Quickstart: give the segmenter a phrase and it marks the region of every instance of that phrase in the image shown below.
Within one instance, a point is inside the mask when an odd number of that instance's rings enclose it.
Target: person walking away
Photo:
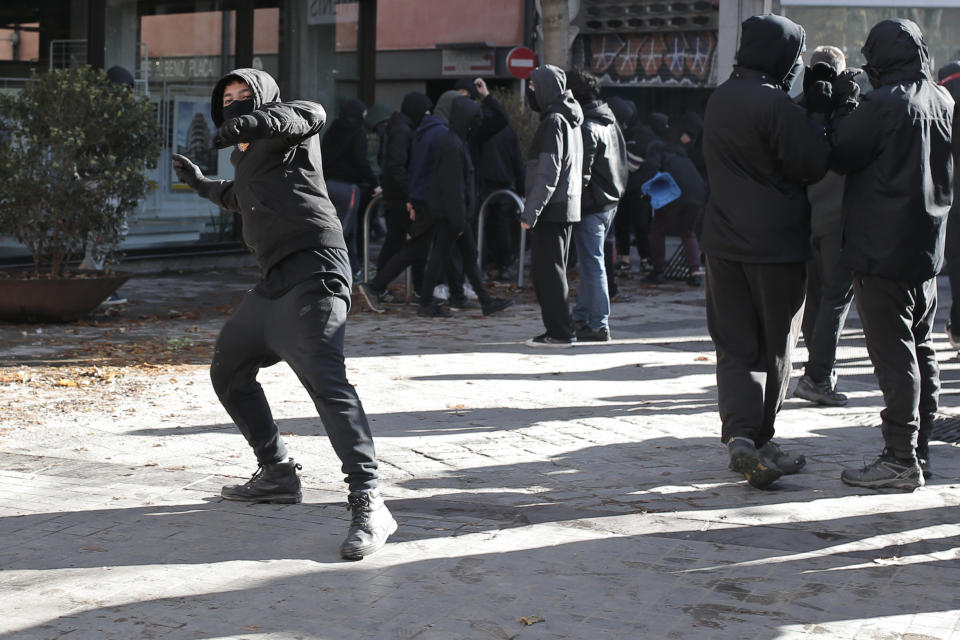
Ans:
[[[716,347],[718,408],[722,424],[721,441],[727,445],[731,469],[741,474],[756,488],[766,488],[784,473],[797,472],[805,463],[803,456],[789,456],[773,441],[776,417],[785,396],[791,370],[790,353],[796,342],[805,286],[805,263],[809,255],[809,209],[804,186],[822,178],[828,167],[830,149],[822,116],[812,115],[789,98],[788,90],[801,67],[800,56],[806,38],[803,28],[784,17],[764,14],[745,20],[733,74],[710,96],[705,113],[704,154],[710,182],[710,195],[705,212],[702,245],[706,258],[706,300],[708,329]],[[819,83],[813,89],[825,91]]]
[[[798,380],[792,396],[827,406],[845,406],[849,399],[837,390],[837,377],[835,366],[838,343],[853,297],[852,272],[840,262],[842,238],[842,204],[844,177],[830,169],[823,179],[806,187],[811,207],[811,258],[808,262],[806,298],[801,326],[802,333],[808,356],[803,375]],[[815,48],[804,76],[804,84],[809,85],[816,77],[835,78],[841,73],[853,77],[859,70],[846,68],[844,55],[840,49],[828,45]]]
[[[567,303],[568,289],[566,269],[573,222],[579,221],[582,189],[583,143],[578,128],[583,122],[583,111],[567,89],[564,70],[551,65],[542,65],[531,72],[527,101],[531,109],[540,113],[540,121],[528,152],[525,206],[520,218],[523,229],[531,229],[531,274],[545,332],[525,342],[529,347],[571,347],[575,338],[571,314]]]
[[[567,73],[568,86],[584,113],[584,121],[580,128],[583,145],[583,157],[581,209],[580,221],[573,225],[573,239],[577,254],[580,278],[572,316],[577,341],[605,342],[611,339],[609,320],[611,311],[604,257],[604,244],[609,233],[620,198],[625,191],[628,175],[626,143],[614,116],[607,104],[600,99],[598,78],[583,70],[575,69]]]
[[[852,270],[855,300],[869,353],[886,405],[881,414],[884,449],[874,461],[860,469],[847,469],[841,473],[842,482],[854,486],[912,490],[924,484],[924,475],[929,472],[929,438],[939,399],[940,378],[932,332],[937,303],[936,276],[942,266],[947,218],[953,196],[952,124],[955,105],[948,91],[933,81],[928,50],[919,27],[908,19],[891,19],[873,26],[861,50],[866,62],[863,68],[874,89],[865,95],[858,106],[834,123],[834,168],[846,176],[843,202],[844,224],[843,263]]]
[[[180,179],[214,204],[242,214],[244,240],[256,257],[262,277],[223,326],[217,340],[211,367],[211,380],[220,401],[255,453],[259,468],[247,483],[222,487],[221,497],[236,501],[294,503],[301,502],[299,464],[290,458],[257,376],[261,368],[283,361],[291,367],[313,400],[347,480],[352,521],[339,552],[344,559],[360,559],[379,550],[398,527],[380,493],[374,443],[368,421],[354,387],[347,381],[344,362],[345,324],[351,298],[351,272],[342,230],[324,183],[318,134],[326,121],[321,105],[305,101],[281,102],[277,82],[267,73],[253,69],[236,69],[219,80],[212,93],[211,118],[219,128],[213,140],[216,148],[234,148],[230,159],[235,168],[234,180],[207,180],[196,165],[180,154],[173,155],[173,167]]]
[[[688,274],[686,281],[689,286],[700,286],[702,278],[699,244],[695,233],[697,222],[707,197],[706,186],[694,164],[687,155],[683,146],[656,141],[651,144],[646,153],[648,164],[671,175],[681,190],[681,195],[675,200],[654,212],[651,228],[651,244],[652,270],[644,280],[651,284],[662,284],[665,280],[666,257],[665,246],[667,232],[674,220],[679,221],[681,238]]]

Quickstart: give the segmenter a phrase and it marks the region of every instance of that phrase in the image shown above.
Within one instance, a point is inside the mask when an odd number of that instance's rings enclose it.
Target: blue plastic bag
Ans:
[[[641,186],[642,192],[650,197],[651,201],[651,205],[654,210],[659,210],[677,199],[681,196],[682,192],[680,188],[674,179],[669,173],[661,171]]]

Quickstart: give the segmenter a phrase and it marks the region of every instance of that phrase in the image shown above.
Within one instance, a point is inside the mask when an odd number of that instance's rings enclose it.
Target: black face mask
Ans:
[[[536,98],[535,92],[529,89],[526,93],[526,102],[528,107],[535,112],[540,112],[541,110]]]
[[[803,69],[803,63],[801,59],[798,59],[781,83],[781,87],[785,92],[789,93],[792,87],[794,81]]]
[[[222,113],[224,121],[251,114],[254,110],[254,102],[252,98],[249,99],[237,100],[222,108]]]

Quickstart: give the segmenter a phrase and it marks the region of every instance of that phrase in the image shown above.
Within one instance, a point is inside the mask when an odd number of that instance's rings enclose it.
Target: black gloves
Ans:
[[[216,149],[224,149],[238,143],[249,142],[258,136],[259,121],[251,114],[225,120],[214,135],[213,142]]]
[[[198,166],[182,155],[178,154],[172,154],[174,170],[178,178],[187,185],[196,190],[201,182],[205,179]]]
[[[834,108],[833,83],[838,78],[834,68],[825,62],[819,62],[805,69],[803,84],[804,95],[808,111],[829,114]]]
[[[841,72],[833,83],[832,82],[835,106],[838,107],[851,102],[854,106],[858,103],[860,95],[860,87],[856,80],[863,72],[860,68],[850,67]]]

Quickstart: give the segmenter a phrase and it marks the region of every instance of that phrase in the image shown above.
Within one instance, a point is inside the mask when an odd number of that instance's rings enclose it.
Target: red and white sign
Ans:
[[[519,79],[528,79],[531,73],[537,67],[537,57],[532,49],[525,47],[515,47],[507,54],[506,61],[507,69],[511,75]]]

